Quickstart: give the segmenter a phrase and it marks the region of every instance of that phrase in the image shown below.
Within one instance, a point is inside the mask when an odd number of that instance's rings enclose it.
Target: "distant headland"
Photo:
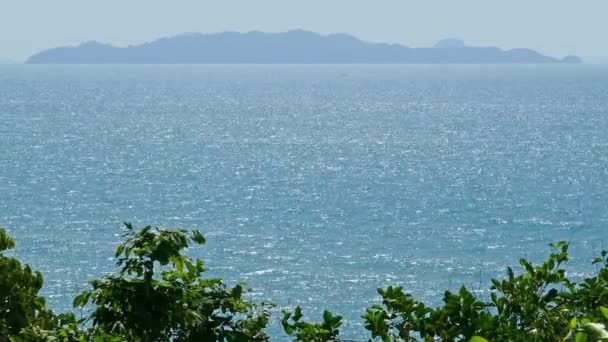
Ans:
[[[236,64],[240,63],[279,64],[346,64],[350,63],[399,64],[509,64],[564,63],[573,64],[582,63],[581,58],[574,56],[568,56],[562,59],[545,56],[531,49],[517,49],[503,50],[497,47],[468,47],[462,40],[450,38],[440,41],[434,47],[422,48],[411,48],[403,45],[365,42],[347,34],[334,34],[326,35],[300,30],[294,30],[282,33],[267,33],[255,31],[246,33],[228,32],[208,34],[198,33],[184,34],[126,47],[118,47],[93,41],[84,43],[77,46],[52,48],[33,55],[24,62],[31,64]]]

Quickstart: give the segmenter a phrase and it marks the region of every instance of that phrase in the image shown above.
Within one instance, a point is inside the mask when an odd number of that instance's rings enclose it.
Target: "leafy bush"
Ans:
[[[264,330],[270,314],[265,306],[258,313],[254,304],[243,299],[244,285],[227,288],[221,279],[205,279],[201,277],[205,270],[203,261],[190,259],[181,253],[192,243],[202,245],[206,242],[201,232],[195,231],[160,229],[147,226],[137,233],[131,225],[127,224],[126,242],[118,247],[116,253],[120,270],[118,275],[109,275],[91,282],[92,290],[85,291],[74,299],[74,306],[86,308],[90,302],[94,307],[90,317],[93,325],[92,336],[110,332],[130,341],[261,341],[269,340]]]
[[[342,324],[342,316],[334,316],[330,311],[324,311],[323,316],[323,322],[319,323],[309,323],[302,321],[303,316],[301,308],[298,306],[293,313],[286,310],[283,311],[283,318],[281,322],[285,332],[290,336],[294,336],[297,341],[310,342],[319,342],[337,340],[339,333],[339,328]]]
[[[8,336],[15,335],[25,328],[32,326],[37,326],[41,329],[51,329],[66,322],[74,322],[74,315],[64,315],[56,316],[46,308],[44,299],[38,295],[43,283],[43,277],[39,272],[35,272],[27,265],[22,266],[18,260],[4,255],[4,252],[15,247],[15,242],[10,238],[5,230],[0,227],[0,342],[7,341]]]
[[[536,266],[524,259],[519,260],[523,272],[517,276],[511,268],[507,268],[507,278],[502,280],[493,279],[490,300],[481,300],[463,286],[456,294],[446,290],[443,300],[443,305],[435,308],[429,307],[403,291],[402,287],[389,287],[377,290],[383,303],[370,307],[362,316],[366,329],[370,331],[372,340],[391,341],[530,341],[608,341],[608,334],[604,325],[608,320],[608,266],[607,252],[603,251],[600,257],[594,260],[594,264],[602,264],[601,268],[596,275],[585,279],[579,285],[568,279],[562,266],[568,259],[568,245],[565,241],[551,246],[553,251],[546,262]],[[337,341],[337,335],[320,341]]]
[[[131,224],[126,224],[126,241],[117,248],[116,254],[119,271],[117,275],[110,275],[91,281],[92,289],[84,291],[74,299],[74,306],[90,311],[90,316],[78,322],[74,320],[73,315],[55,316],[44,309],[44,300],[36,295],[42,286],[42,276],[38,273],[33,273],[28,266],[22,269],[16,260],[0,256],[0,281],[3,297],[2,314],[0,324],[2,336],[12,336],[11,341],[19,342],[44,341],[143,341],[268,341],[265,331],[270,316],[269,305],[256,306],[242,297],[247,288],[243,283],[228,289],[221,279],[205,279],[201,276],[205,270],[202,260],[192,260],[181,253],[192,244],[204,245],[206,239],[197,231],[161,229],[148,226],[136,232]],[[0,250],[13,247],[14,243],[2,229],[0,233]],[[5,271],[7,264],[10,272]]]

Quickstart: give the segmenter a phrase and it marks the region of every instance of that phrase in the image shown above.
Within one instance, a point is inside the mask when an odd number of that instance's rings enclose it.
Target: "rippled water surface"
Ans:
[[[121,222],[203,229],[209,246],[191,252],[207,260],[211,275],[226,277],[231,283],[244,280],[255,288],[255,300],[270,300],[283,306],[301,305],[316,318],[325,307],[345,315],[349,320],[347,335],[357,335],[360,313],[376,299],[375,287],[396,284],[433,303],[439,303],[445,288],[456,288],[463,283],[476,289],[523,256],[539,261],[548,252],[547,243],[561,239],[572,240],[574,273],[590,272],[589,262],[604,244],[608,223],[608,68],[583,66],[69,66],[0,66],[0,226],[7,227],[18,242],[17,254],[45,274],[45,293],[54,309],[69,310],[72,296],[86,286],[86,281],[114,270],[113,251],[119,241]]]

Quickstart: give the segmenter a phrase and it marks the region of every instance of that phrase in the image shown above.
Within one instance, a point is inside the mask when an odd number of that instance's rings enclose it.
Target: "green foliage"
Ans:
[[[105,333],[111,333],[130,341],[262,341],[269,339],[264,331],[269,319],[268,307],[263,305],[260,309],[242,297],[247,288],[241,283],[230,289],[219,279],[203,279],[202,275],[205,269],[202,261],[188,258],[181,253],[192,244],[203,245],[206,241],[198,231],[175,230],[146,227],[136,233],[131,224],[126,224],[125,242],[116,249],[118,275],[109,275],[91,282],[92,290],[84,291],[74,299],[74,306],[86,308],[89,303],[94,306],[91,316],[93,337]]]
[[[427,307],[399,288],[389,287],[378,291],[383,300],[382,305],[372,306],[362,317],[373,338],[385,341],[414,341],[419,338],[424,341],[560,341],[564,339],[575,341],[602,341],[608,336],[602,322],[607,322],[608,312],[608,268],[605,251],[595,262],[605,264],[597,275],[586,279],[579,285],[567,279],[563,265],[568,259],[568,243],[561,242],[550,245],[553,250],[547,261],[536,267],[525,259],[519,260],[523,272],[517,276],[511,268],[507,268],[507,278],[502,280],[492,279],[490,301],[480,300],[463,286],[458,293],[445,292],[443,306],[435,308]]]
[[[286,333],[290,336],[294,337],[295,341],[310,342],[317,342],[338,341],[339,329],[342,324],[342,316],[334,316],[330,311],[324,311],[323,316],[323,321],[320,323],[309,323],[302,321],[303,316],[301,308],[298,306],[293,313],[286,310],[283,311],[282,325]]]
[[[4,230],[0,228],[0,342],[91,342],[222,341],[233,342],[270,340],[265,331],[270,318],[271,305],[257,305],[245,299],[244,294],[249,290],[244,283],[228,288],[221,279],[209,279],[202,277],[206,270],[201,260],[188,258],[184,253],[191,245],[205,245],[205,238],[197,231],[177,230],[146,227],[136,231],[131,224],[126,224],[125,242],[118,247],[116,253],[118,272],[92,281],[90,290],[84,291],[74,299],[74,305],[88,313],[84,319],[76,320],[73,314],[57,315],[46,309],[44,299],[37,295],[43,283],[42,275],[3,253],[16,245]],[[434,307],[427,306],[399,287],[388,287],[377,290],[382,302],[368,308],[362,315],[365,327],[370,333],[370,341],[467,341],[476,342],[499,341],[554,341],[577,342],[608,341],[608,252],[604,251],[592,262],[599,267],[597,273],[577,283],[568,278],[563,266],[569,259],[567,242],[551,244],[552,251],[547,260],[537,266],[524,259],[520,260],[521,272],[508,268],[504,279],[492,279],[489,298],[479,298],[465,287],[456,292],[445,291],[442,305]],[[281,322],[285,333],[295,341],[310,342],[340,341],[341,317],[325,311],[321,323],[309,323],[304,318],[301,308],[297,307],[293,312],[284,310]]]
[[[457,293],[445,292],[442,307],[429,307],[398,287],[389,287],[377,290],[383,302],[370,307],[362,316],[366,329],[370,332],[372,341],[470,341],[474,342],[495,341],[608,341],[608,332],[604,326],[608,321],[608,252],[604,251],[593,263],[602,265],[597,274],[577,284],[567,278],[563,265],[569,259],[567,242],[551,244],[552,252],[546,261],[537,266],[524,259],[520,260],[521,274],[516,274],[511,267],[507,269],[506,279],[493,279],[490,298],[486,300],[480,299],[463,286]],[[320,329],[321,325],[302,322],[299,307],[293,318],[294,324],[286,323],[292,314],[286,313],[283,320],[284,329],[288,335],[295,336],[297,341],[325,341],[338,339],[338,331],[329,338],[319,338],[325,332]]]
[[[15,242],[10,238],[5,230],[0,227],[0,342],[7,341],[8,336],[17,334],[23,329],[33,325],[43,328],[48,328],[54,326],[58,319],[51,312],[46,309],[44,298],[37,295],[42,287],[43,283],[42,275],[38,272],[34,272],[28,265],[23,265],[16,259],[4,255],[4,252],[15,247]]]
[[[10,342],[81,342],[88,341],[86,333],[80,330],[79,326],[72,315],[60,315],[54,322],[54,324],[50,325],[45,328],[39,325],[31,325],[21,330],[19,334],[11,337]],[[117,342],[120,340],[115,340],[111,342]],[[109,339],[106,341],[110,342],[112,340]]]

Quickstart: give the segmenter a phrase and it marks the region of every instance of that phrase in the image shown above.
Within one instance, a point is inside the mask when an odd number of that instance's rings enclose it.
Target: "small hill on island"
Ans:
[[[454,38],[447,38],[449,39],[444,39],[437,42],[434,47],[437,48],[465,48],[465,42],[462,40]]]
[[[40,64],[227,64],[248,63],[271,64],[346,64],[350,63],[441,64],[559,63],[582,63],[581,59],[575,56],[569,56],[562,60],[546,56],[529,49],[517,49],[505,50],[495,47],[466,47],[463,41],[456,39],[441,40],[435,47],[425,48],[411,48],[397,44],[373,43],[365,42],[347,34],[334,34],[326,35],[300,30],[281,33],[267,33],[255,31],[246,33],[228,32],[208,34],[198,33],[184,34],[126,47],[118,47],[93,41],[84,43],[77,46],[52,48],[38,53],[28,58],[25,63]]]

